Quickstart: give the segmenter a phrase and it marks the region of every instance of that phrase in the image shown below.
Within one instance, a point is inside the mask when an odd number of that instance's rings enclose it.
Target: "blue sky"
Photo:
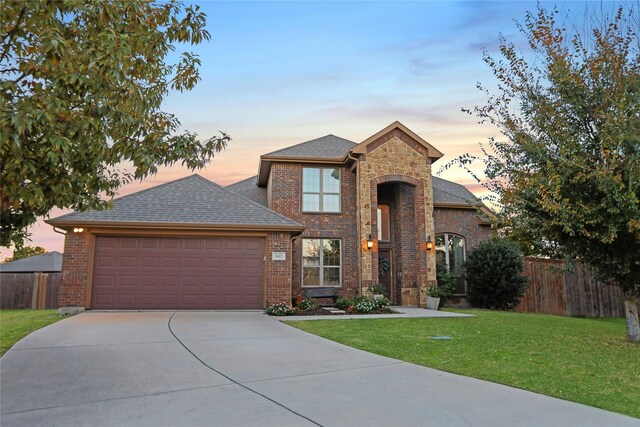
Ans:
[[[234,138],[229,147],[200,174],[224,185],[255,174],[261,154],[331,133],[358,142],[363,140],[397,119],[447,154],[440,164],[464,152],[478,153],[478,144],[496,133],[494,129],[476,124],[476,119],[461,112],[461,107],[470,108],[483,103],[484,95],[475,88],[478,81],[492,86],[491,70],[482,61],[482,49],[497,53],[499,33],[526,51],[527,46],[513,19],[523,21],[526,10],[535,11],[536,2],[208,2],[199,3],[208,16],[207,28],[213,37],[210,42],[189,49],[200,55],[202,82],[188,93],[173,93],[166,99],[165,108],[179,117],[184,128],[208,138],[221,129]],[[189,171],[179,167],[161,169],[157,175],[122,188],[122,195],[187,175]],[[32,230],[32,243],[53,250],[63,250],[63,238],[41,221]],[[612,9],[613,3],[565,2],[554,3],[579,24],[584,18],[584,9]],[[453,170],[440,175],[465,184],[473,184],[473,180],[462,172]],[[62,211],[53,210],[51,217],[59,215]],[[542,2],[544,6],[553,7],[553,3]]]

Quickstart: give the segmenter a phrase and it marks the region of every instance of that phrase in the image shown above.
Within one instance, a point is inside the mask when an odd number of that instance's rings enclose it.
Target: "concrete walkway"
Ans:
[[[299,426],[312,425],[335,426],[420,426],[431,425],[464,426],[640,426],[640,420],[487,382],[446,373],[363,352],[305,333],[257,312],[178,312],[114,313],[87,312],[41,329],[21,341],[0,360],[0,421],[3,427],[50,425],[176,426],[199,425],[241,426]]]
[[[464,317],[474,317],[473,315],[451,312],[432,310],[417,307],[397,306],[392,306],[390,308],[398,312],[397,313],[389,314],[354,315],[347,314],[319,316],[293,316],[285,318],[287,321],[306,320],[328,320],[354,319],[377,318],[419,318]]]

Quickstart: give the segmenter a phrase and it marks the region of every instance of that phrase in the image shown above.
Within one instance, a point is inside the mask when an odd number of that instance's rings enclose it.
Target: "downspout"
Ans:
[[[360,179],[359,162],[359,158],[353,157],[351,151],[347,155],[347,157],[355,162],[356,168],[356,189],[357,211],[357,220],[356,224],[357,230],[357,243],[358,251],[357,264],[358,276],[357,291],[357,295],[361,295],[362,282],[361,259],[363,255],[362,253],[361,230],[361,220],[360,197]]]

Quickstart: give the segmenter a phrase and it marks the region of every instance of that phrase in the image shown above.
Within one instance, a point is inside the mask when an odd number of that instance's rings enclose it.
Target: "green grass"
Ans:
[[[4,355],[16,342],[34,331],[63,319],[64,317],[58,315],[56,309],[38,310],[20,309],[22,310],[0,310],[0,356]]]
[[[640,418],[640,346],[626,341],[624,319],[587,319],[480,310],[457,310],[478,315],[472,318],[368,319],[295,321],[288,324],[314,334],[366,351],[445,371],[508,385]],[[448,335],[455,339],[449,341],[433,340],[428,337]]]

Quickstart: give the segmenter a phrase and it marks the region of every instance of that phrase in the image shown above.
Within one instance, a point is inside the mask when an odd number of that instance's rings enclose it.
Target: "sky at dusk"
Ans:
[[[497,54],[500,33],[524,51],[527,46],[513,19],[523,21],[526,10],[535,11],[536,2],[281,2],[215,2],[199,3],[208,16],[207,28],[213,37],[209,42],[189,49],[200,55],[202,82],[191,92],[169,94],[164,109],[176,114],[185,128],[206,139],[221,130],[233,137],[229,147],[199,174],[224,186],[256,174],[260,154],[330,134],[360,142],[397,119],[447,155],[432,167],[434,174],[467,185],[476,193],[480,190],[471,177],[457,169],[438,174],[441,165],[464,152],[478,153],[478,143],[495,134],[495,130],[460,111],[484,103],[484,95],[475,87],[478,81],[491,87],[494,82],[490,70],[482,60],[482,48]],[[191,174],[187,169],[176,167],[161,169],[156,175],[121,188],[120,196]],[[26,244],[42,246],[49,250],[63,251],[63,236],[55,233],[51,227],[41,221],[31,229],[32,241]],[[597,11],[615,6],[610,3],[557,2],[557,6],[579,25],[584,19],[584,7]],[[53,210],[50,217],[59,216],[63,211]],[[11,252],[3,247],[2,257]]]

